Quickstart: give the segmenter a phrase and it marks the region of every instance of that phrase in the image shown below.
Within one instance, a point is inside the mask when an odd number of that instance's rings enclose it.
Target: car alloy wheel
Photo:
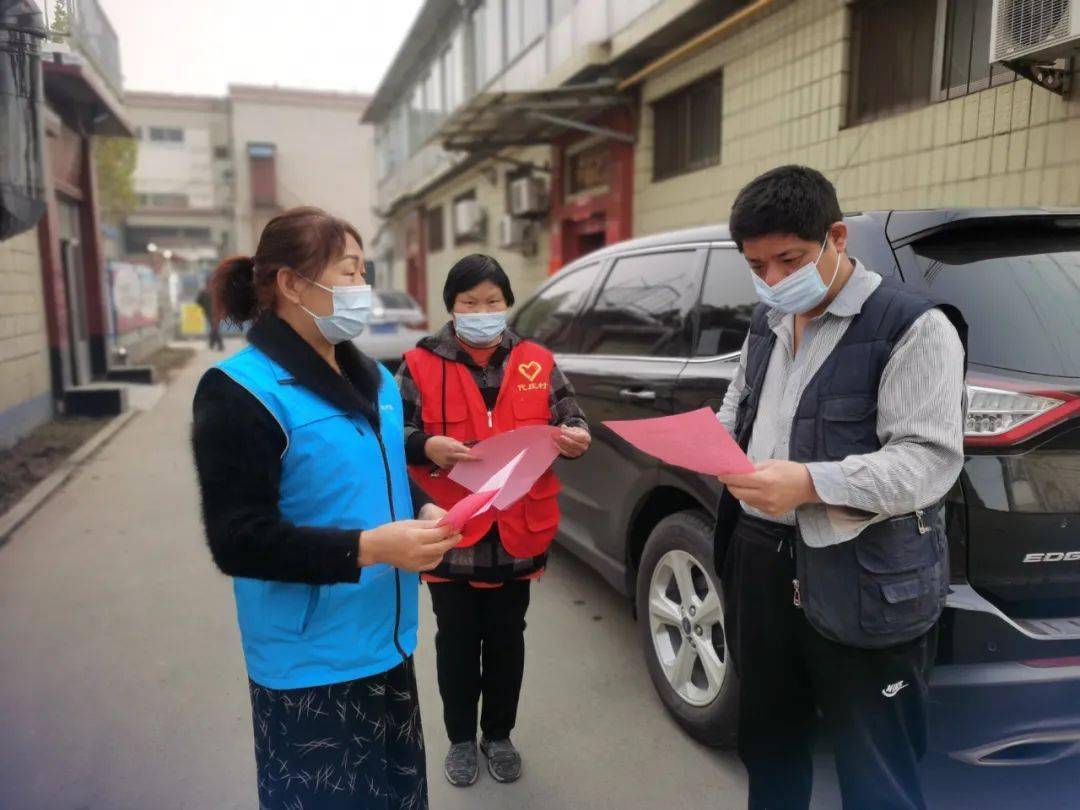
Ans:
[[[686,551],[675,549],[664,554],[655,566],[650,581],[648,597],[648,619],[656,657],[670,685],[681,699],[694,706],[704,706],[716,699],[724,682],[727,664],[721,600],[700,562]]]

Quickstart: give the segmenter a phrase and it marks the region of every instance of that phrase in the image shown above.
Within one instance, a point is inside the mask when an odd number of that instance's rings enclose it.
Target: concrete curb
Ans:
[[[12,534],[22,525],[62,487],[82,465],[113,438],[140,412],[135,410],[130,410],[116,417],[74,452],[50,475],[40,482],[4,514],[0,516],[0,549],[6,544]]]

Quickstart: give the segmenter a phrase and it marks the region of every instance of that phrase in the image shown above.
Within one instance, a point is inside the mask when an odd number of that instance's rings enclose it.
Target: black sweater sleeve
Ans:
[[[208,544],[215,563],[223,573],[232,576],[314,584],[358,582],[359,529],[332,529],[294,525],[283,518],[278,509],[281,459],[287,440],[275,418],[252,394],[219,370],[211,370],[200,383],[194,398],[193,451],[202,500],[202,513]]]

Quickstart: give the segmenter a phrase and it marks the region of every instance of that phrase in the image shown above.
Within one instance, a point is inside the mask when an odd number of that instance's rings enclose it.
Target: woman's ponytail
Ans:
[[[255,263],[252,257],[239,255],[230,257],[221,262],[214,271],[212,284],[214,299],[222,317],[236,324],[240,324],[253,320],[259,309],[259,299],[255,279]]]

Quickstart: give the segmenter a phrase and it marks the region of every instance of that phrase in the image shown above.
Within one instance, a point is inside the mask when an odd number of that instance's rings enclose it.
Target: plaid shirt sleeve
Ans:
[[[583,428],[588,431],[589,427],[585,414],[577,402],[572,384],[558,367],[554,366],[551,373],[550,392],[550,407],[552,414],[551,425]]]
[[[424,431],[421,413],[421,397],[419,388],[412,376],[407,363],[402,362],[396,376],[396,381],[401,394],[405,432],[405,444],[406,458],[409,464],[424,464],[429,462],[424,451],[424,446],[431,435]]]

